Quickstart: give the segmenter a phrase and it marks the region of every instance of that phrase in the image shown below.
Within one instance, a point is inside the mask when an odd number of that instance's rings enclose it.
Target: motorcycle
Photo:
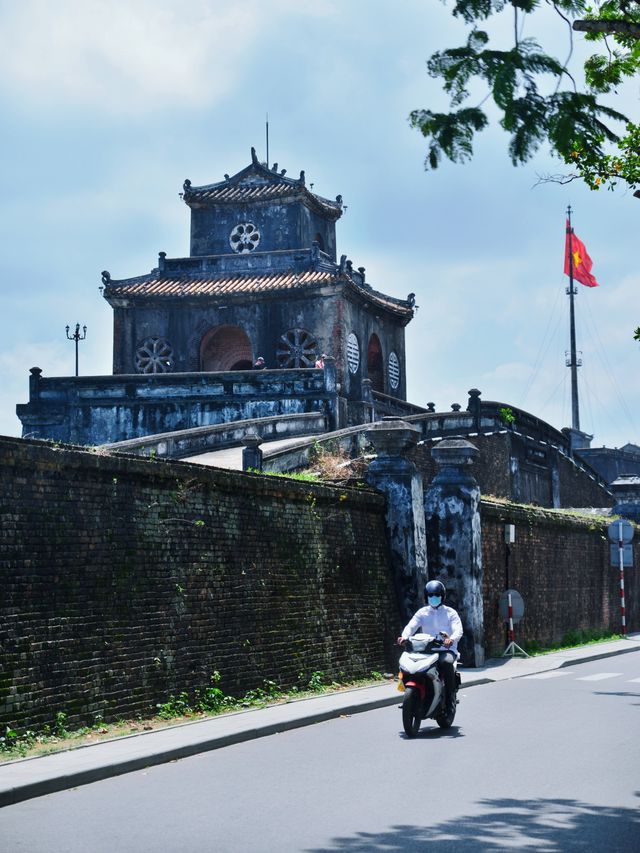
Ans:
[[[408,639],[399,662],[400,669],[398,689],[404,692],[402,707],[403,726],[406,734],[411,739],[418,734],[422,719],[434,719],[440,728],[446,729],[452,726],[455,716],[458,690],[461,684],[460,675],[457,670],[457,660],[454,664],[456,689],[456,699],[452,713],[447,713],[445,684],[437,668],[439,652],[448,651],[443,643],[445,638],[441,633],[436,636],[418,633]]]

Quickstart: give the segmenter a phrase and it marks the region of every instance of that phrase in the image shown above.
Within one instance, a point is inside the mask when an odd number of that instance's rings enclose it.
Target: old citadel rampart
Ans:
[[[219,670],[225,691],[238,694],[270,679],[287,688],[319,670],[331,678],[366,676],[373,670],[395,669],[396,653],[392,644],[401,622],[394,589],[383,497],[373,492],[204,468],[188,464],[109,455],[36,441],[1,438],[0,465],[3,487],[0,503],[0,570],[3,593],[0,614],[0,723],[20,728],[52,724],[58,711],[68,714],[68,724],[149,713],[172,693],[208,686],[212,672]],[[518,639],[558,640],[568,629],[596,627],[616,630],[619,620],[616,572],[610,567],[605,522],[487,500],[481,506],[485,643],[488,655],[504,648],[504,627],[497,614],[497,601],[505,585],[504,522],[516,523],[518,537],[510,552],[510,583],[522,592],[527,608]],[[628,626],[639,629],[638,556],[627,589]]]

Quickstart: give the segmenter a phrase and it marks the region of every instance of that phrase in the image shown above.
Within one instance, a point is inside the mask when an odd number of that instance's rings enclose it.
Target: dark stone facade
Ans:
[[[216,384],[215,374],[251,370],[260,355],[268,368],[280,371],[311,369],[322,354],[334,359],[339,425],[360,422],[365,394],[373,391],[406,401],[405,328],[413,315],[414,296],[402,301],[376,290],[367,282],[364,266],[356,269],[345,254],[337,260],[335,224],[345,210],[340,195],[333,202],[309,191],[303,172],[298,179],[287,178],[282,170],[259,163],[252,149],[252,162],[242,171],[215,184],[197,187],[185,180],[183,198],[191,212],[191,241],[189,257],[169,258],[161,251],[157,266],[149,274],[117,281],[103,271],[103,295],[114,310],[113,373],[128,387],[136,389],[145,378],[173,376],[172,384],[183,401],[191,392],[194,412],[202,403],[193,387],[199,374]],[[93,444],[178,429],[235,418],[232,412],[219,418],[197,419],[171,416],[173,401],[161,384],[149,383],[143,421],[125,434],[115,419],[123,394],[104,395],[105,384],[102,376],[95,397],[104,415],[99,431],[89,424],[83,433],[70,425],[87,418],[90,394],[83,394],[82,382],[66,376],[48,398],[31,394],[29,404],[17,406],[24,434]],[[53,403],[59,404],[52,422]]]
[[[364,267],[357,268],[344,256],[337,262],[335,224],[344,211],[341,196],[332,202],[310,192],[303,175],[293,180],[257,161],[254,151],[250,166],[219,183],[195,188],[186,180],[182,197],[191,210],[191,236],[190,257],[169,259],[161,252],[158,267],[146,276],[116,281],[104,272],[104,296],[114,309],[114,373],[233,370],[251,367],[258,355],[264,357],[268,368],[312,367],[322,352],[335,358],[341,394],[349,400],[362,400],[361,380],[371,378],[375,390],[406,400],[404,328],[412,317],[413,297],[401,301],[374,290],[367,282]]]
[[[610,484],[620,477],[629,476],[640,476],[640,446],[630,443],[620,448],[594,447],[581,448],[576,450],[576,454],[593,468]]]
[[[26,436],[91,445],[119,442],[142,437],[255,418],[317,413],[323,417],[327,430],[337,428],[339,403],[333,360],[328,359],[324,369],[255,370],[238,372],[177,374],[169,373],[83,377],[42,377],[39,368],[32,368],[30,379],[30,403],[16,406]]]
[[[508,499],[515,502],[553,508],[584,507],[609,508],[613,506],[614,499],[605,481],[571,447],[569,437],[542,420],[524,411],[498,402],[481,400],[478,389],[470,389],[468,407],[463,412],[460,405],[450,412],[410,415],[405,419],[421,429],[423,439],[412,452],[412,457],[427,482],[434,476],[436,468],[430,451],[443,438],[466,438],[481,451],[473,470],[482,494]]]

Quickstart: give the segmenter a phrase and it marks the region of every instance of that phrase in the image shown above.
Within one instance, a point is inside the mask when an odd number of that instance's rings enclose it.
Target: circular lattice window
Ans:
[[[395,352],[392,351],[389,355],[388,362],[388,374],[390,387],[394,390],[398,389],[400,382],[400,367],[399,360]]]
[[[252,223],[246,222],[236,225],[231,232],[229,240],[232,250],[237,253],[249,253],[254,251],[260,243],[260,233],[257,227]]]
[[[353,332],[348,335],[347,342],[347,361],[349,372],[352,374],[356,374],[358,370],[360,362],[360,352],[358,338]]]
[[[151,373],[161,373],[170,372],[173,368],[173,351],[171,346],[165,339],[156,337],[148,337],[138,347],[136,351],[135,360],[136,370],[140,373],[150,374]]]
[[[296,328],[288,331],[280,338],[277,356],[279,366],[285,368],[314,367],[317,355],[317,343],[311,334],[305,330]]]

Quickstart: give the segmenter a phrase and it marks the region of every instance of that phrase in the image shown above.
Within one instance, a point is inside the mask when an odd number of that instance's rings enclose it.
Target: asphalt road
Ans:
[[[283,733],[11,806],[0,810],[0,850],[4,853],[170,853],[252,851],[256,853],[311,853],[383,851],[445,853],[516,850],[639,853],[640,841],[640,652],[529,677],[463,689],[455,726],[445,733],[428,721],[415,741],[404,738],[398,708],[390,707]]]

